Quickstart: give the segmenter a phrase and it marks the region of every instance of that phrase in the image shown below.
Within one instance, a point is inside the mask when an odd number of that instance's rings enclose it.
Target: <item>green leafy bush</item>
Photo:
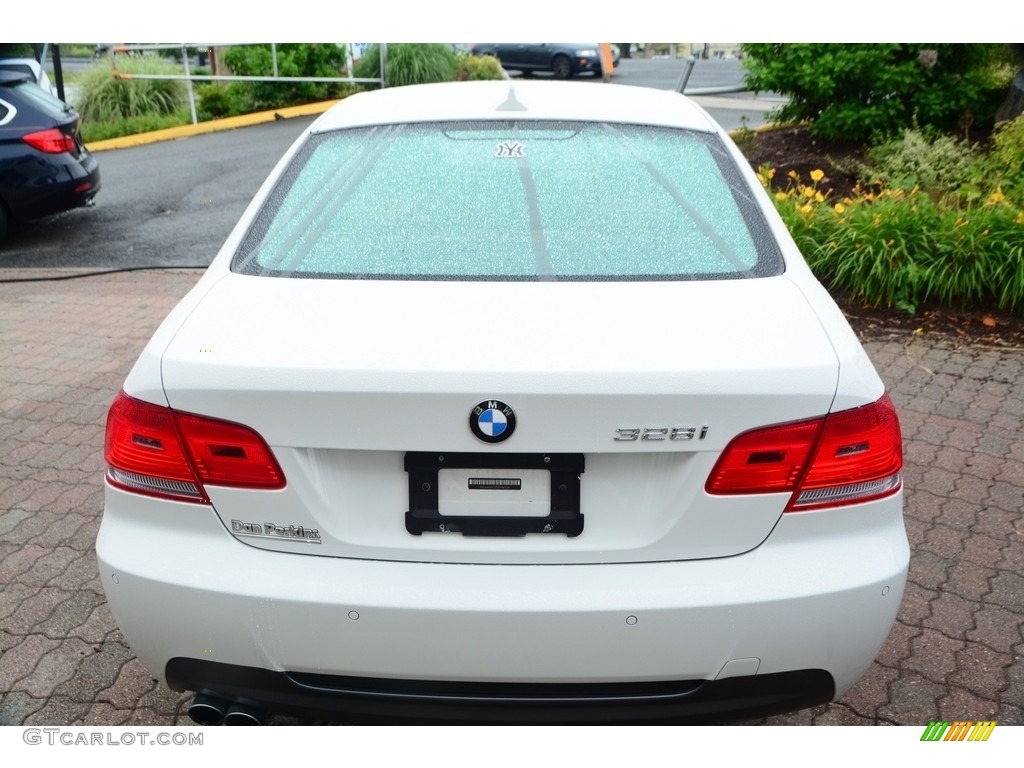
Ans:
[[[478,80],[504,80],[505,74],[497,58],[492,56],[459,55],[455,76],[455,80],[461,81]]]
[[[993,134],[990,151],[977,157],[970,170],[969,178],[958,193],[967,204],[989,199],[994,196],[1024,209],[1024,114],[1013,120],[1001,123]]]
[[[950,131],[973,124],[989,126],[1015,72],[1008,46],[989,44],[743,44],[748,87],[752,90],[778,92],[790,98],[774,115],[780,121],[809,122],[808,131],[824,138],[860,140],[892,136],[913,125]]]
[[[246,81],[232,84],[236,86],[229,96],[230,100],[242,103],[241,112],[257,111],[340,98],[355,90],[349,84],[322,82],[268,82]],[[338,44],[277,44],[278,75],[285,77],[340,77],[345,65],[345,49]],[[233,74],[243,76],[273,76],[273,56],[270,44],[232,46],[225,55],[224,62]]]
[[[247,82],[235,82],[227,84],[213,83],[198,85],[196,89],[197,107],[197,116],[200,121],[229,117],[244,114],[253,111],[251,90]]]
[[[946,134],[929,138],[920,129],[906,129],[900,137],[868,149],[867,161],[860,169],[860,178],[868,184],[880,183],[884,186],[910,189],[916,186],[933,196],[939,196],[955,190],[966,180],[973,161],[973,151],[966,143]]]
[[[386,51],[386,80],[388,87],[438,82],[447,82],[455,80],[458,61],[455,53],[450,46],[443,44],[388,44]],[[370,46],[354,69],[354,76],[364,78],[380,78],[380,55],[379,46],[375,44]]]
[[[99,61],[80,73],[77,83],[80,91],[76,106],[84,121],[108,121],[141,116],[160,116],[174,114],[186,106],[187,90],[183,80],[116,79],[110,61]],[[183,70],[170,61],[156,56],[138,55],[122,55],[117,58],[118,72],[130,75],[184,75]]]

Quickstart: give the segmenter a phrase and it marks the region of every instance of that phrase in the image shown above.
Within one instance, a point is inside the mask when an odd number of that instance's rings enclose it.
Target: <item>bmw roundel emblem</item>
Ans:
[[[470,427],[474,435],[481,440],[488,443],[499,443],[509,438],[515,430],[516,424],[516,417],[512,408],[502,401],[494,400],[486,400],[477,404],[472,410],[469,420]]]

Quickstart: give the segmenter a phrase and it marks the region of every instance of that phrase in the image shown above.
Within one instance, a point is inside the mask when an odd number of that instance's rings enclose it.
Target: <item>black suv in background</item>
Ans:
[[[100,174],[97,160],[84,148],[79,131],[79,115],[74,109],[38,86],[24,73],[0,69],[0,242],[4,238],[10,224],[90,204],[100,188]]]

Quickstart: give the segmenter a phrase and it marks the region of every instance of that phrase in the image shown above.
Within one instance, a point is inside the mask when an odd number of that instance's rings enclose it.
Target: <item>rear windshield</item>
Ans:
[[[346,130],[311,136],[261,210],[232,262],[232,270],[249,274],[309,278],[499,280],[592,280],[713,279],[775,275],[782,271],[782,261],[747,186],[718,137],[705,133],[619,124],[504,122],[412,124]]]
[[[42,89],[37,84],[30,82],[22,82],[14,85],[14,90],[27,102],[48,117],[60,120],[67,120],[71,110],[66,104]]]

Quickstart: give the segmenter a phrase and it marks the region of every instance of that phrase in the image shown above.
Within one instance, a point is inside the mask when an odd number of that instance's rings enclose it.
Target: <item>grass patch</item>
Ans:
[[[170,115],[161,115],[155,116],[147,115],[102,121],[83,121],[81,127],[82,140],[87,143],[143,133],[191,124],[190,113],[186,110],[181,110]]]

